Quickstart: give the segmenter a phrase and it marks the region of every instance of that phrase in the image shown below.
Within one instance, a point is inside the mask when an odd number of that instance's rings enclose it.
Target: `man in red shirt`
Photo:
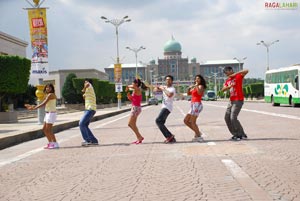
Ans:
[[[241,110],[244,103],[243,84],[243,80],[244,76],[249,72],[247,69],[234,73],[232,66],[228,66],[223,69],[224,75],[225,73],[228,78],[225,82],[223,87],[222,90],[223,92],[229,90],[230,96],[230,101],[227,107],[225,115],[225,121],[230,132],[233,135],[231,139],[236,140],[240,140],[243,138],[247,138],[247,135],[246,135],[240,122],[237,117],[238,117],[238,115]]]

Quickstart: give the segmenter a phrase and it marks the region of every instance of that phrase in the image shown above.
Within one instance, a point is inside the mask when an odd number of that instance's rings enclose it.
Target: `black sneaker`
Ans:
[[[230,138],[232,139],[230,140],[236,141],[240,141],[241,139],[241,137],[234,136]]]
[[[243,134],[242,137],[242,139],[248,139],[248,136],[245,134]]]
[[[85,141],[81,143],[81,146],[88,146],[92,143],[88,142]]]
[[[95,145],[93,146],[96,146],[100,144],[97,142],[91,142],[90,141],[89,146],[93,145],[91,146]]]

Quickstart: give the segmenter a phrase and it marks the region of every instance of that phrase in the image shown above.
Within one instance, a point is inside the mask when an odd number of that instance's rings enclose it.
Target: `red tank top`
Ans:
[[[191,92],[191,97],[192,95],[191,100],[191,102],[201,102],[202,98],[202,94],[199,95],[198,92],[196,88],[194,88]]]

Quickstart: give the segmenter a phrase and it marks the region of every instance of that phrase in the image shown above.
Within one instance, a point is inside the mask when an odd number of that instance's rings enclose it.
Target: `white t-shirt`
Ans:
[[[173,96],[172,97],[168,97],[165,93],[164,91],[163,93],[162,108],[166,108],[171,112],[173,108],[173,102],[176,91],[174,87],[172,86],[170,87],[165,87],[165,88],[169,93],[173,93]]]

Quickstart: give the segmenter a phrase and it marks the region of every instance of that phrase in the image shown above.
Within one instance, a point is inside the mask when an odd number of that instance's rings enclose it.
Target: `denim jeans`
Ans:
[[[158,127],[165,137],[166,138],[168,138],[172,136],[171,132],[166,128],[165,123],[167,118],[170,113],[169,109],[163,108],[160,113],[158,117],[156,119],[156,123]]]
[[[81,133],[83,138],[86,142],[97,143],[98,143],[98,141],[95,137],[91,131],[88,126],[89,126],[90,122],[95,114],[97,112],[94,110],[86,110],[85,109],[84,114],[79,122],[79,125]]]
[[[226,110],[225,117],[225,121],[229,130],[232,135],[238,137],[242,137],[242,135],[245,135],[243,128],[240,122],[237,117],[238,117],[239,113],[241,110],[244,103],[243,101],[230,101],[228,105]]]

